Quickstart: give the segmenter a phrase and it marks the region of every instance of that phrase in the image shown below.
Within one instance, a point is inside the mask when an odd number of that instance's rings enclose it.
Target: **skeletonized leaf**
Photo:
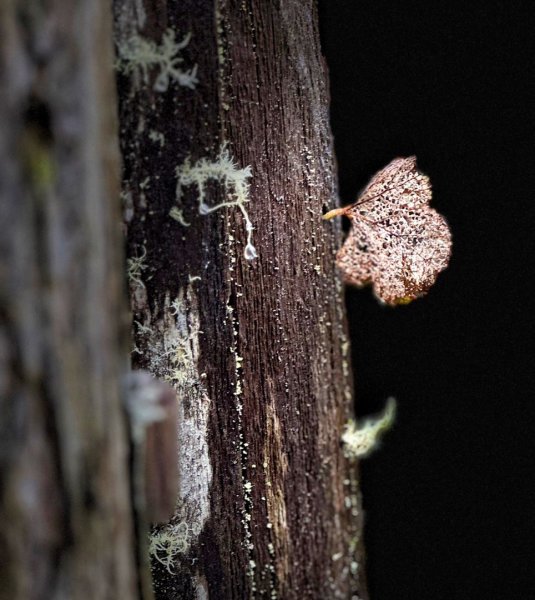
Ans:
[[[345,282],[361,286],[372,282],[376,296],[382,301],[390,305],[405,304],[425,294],[435,281],[438,274],[447,267],[451,253],[451,234],[446,220],[429,206],[432,196],[429,178],[418,171],[415,156],[407,158],[397,158],[375,175],[354,204],[331,211],[323,217],[328,219],[338,215],[345,215],[351,219],[352,227],[344,244],[337,254],[336,261],[344,276]]]

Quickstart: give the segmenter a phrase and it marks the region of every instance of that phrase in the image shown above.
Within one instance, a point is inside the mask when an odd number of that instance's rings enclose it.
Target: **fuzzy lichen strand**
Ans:
[[[185,227],[189,227],[190,223],[186,221],[183,215],[182,210],[177,207],[172,207],[169,213],[169,216]]]
[[[394,398],[389,398],[382,414],[372,418],[364,420],[358,427],[354,420],[350,420],[342,436],[346,455],[351,458],[356,458],[366,456],[377,447],[381,435],[390,428],[394,421],[396,408],[396,403]]]
[[[190,32],[178,43],[175,38],[175,32],[171,29],[167,29],[163,36],[160,44],[136,34],[118,45],[118,58],[116,64],[117,69],[127,75],[132,74],[136,77],[141,78],[147,86],[149,82],[149,74],[154,68],[159,70],[153,85],[154,91],[163,92],[167,90],[171,79],[181,86],[193,89],[198,82],[196,63],[190,70],[184,70],[179,66],[184,60],[179,53],[188,45],[191,38]]]
[[[165,525],[163,528],[153,532],[149,537],[149,555],[153,557],[165,567],[169,573],[174,573],[174,564],[178,556],[186,554],[190,547],[192,540],[199,536],[201,529],[198,524],[194,522],[190,523],[184,520]]]
[[[251,260],[257,257],[257,252],[252,242],[253,226],[245,206],[249,199],[249,179],[252,174],[250,165],[240,170],[230,154],[225,142],[221,148],[216,161],[210,161],[204,157],[192,164],[189,156],[176,170],[177,179],[176,196],[177,205],[180,202],[183,188],[192,185],[196,187],[198,195],[198,212],[202,215],[207,215],[222,208],[237,206],[241,212],[244,219],[247,239],[244,255],[246,259]],[[208,181],[214,181],[220,183],[226,192],[229,200],[212,206],[207,205],[205,189]],[[180,222],[184,220],[181,210],[174,206],[169,213],[171,217]]]
[[[127,277],[129,281],[133,284],[138,286],[145,287],[145,286],[141,278],[143,271],[147,268],[146,259],[146,249],[147,248],[143,247],[143,253],[138,257],[132,257],[127,260]]]

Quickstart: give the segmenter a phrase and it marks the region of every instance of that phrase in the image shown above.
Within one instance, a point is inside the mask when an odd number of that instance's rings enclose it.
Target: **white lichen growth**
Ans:
[[[148,325],[143,324],[135,319],[134,323],[137,327],[137,331],[141,334],[152,334],[153,332],[152,328]]]
[[[146,258],[146,249],[147,248],[143,247],[143,252],[141,256],[137,257],[132,257],[127,260],[127,277],[129,281],[139,286],[146,287],[141,279],[142,273],[147,267],[145,260]]]
[[[197,523],[189,523],[185,521],[179,521],[179,522],[167,525],[158,531],[153,532],[149,538],[149,555],[153,557],[165,567],[169,573],[174,574],[173,566],[178,556],[185,553],[189,550],[192,539],[196,539],[200,533],[201,529]]]
[[[176,169],[177,181],[176,196],[177,204],[181,200],[183,187],[194,185],[197,189],[198,197],[198,210],[201,215],[207,215],[222,208],[237,206],[240,210],[244,218],[247,237],[247,242],[244,252],[245,259],[251,260],[257,257],[257,253],[252,241],[253,226],[246,209],[245,205],[249,200],[249,179],[252,174],[250,165],[240,170],[228,150],[224,142],[215,161],[210,161],[203,157],[193,164],[189,157]],[[228,200],[212,206],[206,204],[206,184],[210,181],[219,182],[227,193]],[[172,208],[169,215],[177,221],[179,216],[183,219],[182,214],[179,209]]]
[[[177,207],[173,207],[169,212],[169,216],[178,222],[183,226],[188,227],[190,226],[190,223],[186,221],[183,215],[182,210]]]
[[[175,387],[193,381],[190,372],[190,368],[193,358],[192,356],[191,345],[192,340],[190,336],[186,338],[178,337],[171,340],[163,353],[163,357],[168,361],[168,369],[162,378]],[[170,309],[176,311],[172,313],[177,316],[182,307],[175,305]]]
[[[142,79],[145,84],[149,85],[149,73],[155,69],[159,71],[152,88],[159,93],[167,90],[170,80],[174,80],[181,86],[193,89],[198,82],[196,63],[190,70],[183,70],[180,65],[184,60],[179,53],[188,45],[191,38],[190,32],[178,43],[175,38],[175,32],[171,29],[167,29],[163,36],[160,44],[136,34],[118,45],[118,58],[116,64],[117,69],[127,75],[131,74]]]
[[[155,130],[151,130],[148,135],[149,139],[154,142],[159,144],[162,148],[165,144],[165,135],[161,132]]]
[[[171,315],[176,316],[184,310],[183,303],[183,296],[181,295],[180,297],[176,298],[171,302],[170,307],[170,311]]]
[[[364,420],[358,427],[354,420],[349,421],[342,436],[346,456],[353,458],[359,458],[365,456],[378,447],[379,440],[382,434],[390,428],[395,418],[396,403],[394,398],[389,398],[382,413],[374,417]]]
[[[165,321],[159,332],[155,331],[149,353],[150,362],[149,369],[155,376],[169,383],[177,391],[177,398],[186,400],[178,402],[178,437],[189,452],[179,453],[177,466],[180,476],[175,512],[171,522],[155,527],[149,536],[149,555],[161,563],[171,574],[181,556],[186,555],[197,542],[204,525],[210,514],[209,494],[212,475],[208,445],[208,420],[210,401],[198,366],[199,352],[199,337],[202,333],[199,327],[197,302],[193,284],[189,283],[185,288],[181,288],[176,298],[171,301],[167,295],[163,307]]]

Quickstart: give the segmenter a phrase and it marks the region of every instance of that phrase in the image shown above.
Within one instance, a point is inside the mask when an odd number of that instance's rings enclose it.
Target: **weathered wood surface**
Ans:
[[[119,58],[120,133],[123,161],[123,194],[135,338],[134,363],[173,383],[180,398],[179,456],[180,480],[176,513],[169,525],[155,529],[152,544],[156,597],[169,599],[208,598],[366,598],[362,560],[360,508],[355,468],[344,458],[339,437],[351,410],[352,397],[341,285],[334,266],[334,255],[340,241],[340,230],[321,221],[322,212],[335,206],[336,187],[328,110],[327,76],[320,49],[315,5],[312,1],[290,0],[286,2],[189,0],[150,1],[115,0],[115,35]],[[251,166],[249,201],[244,206],[252,223],[257,259],[245,259],[246,227],[240,206],[227,206],[208,214],[199,214],[199,188],[186,184],[177,199],[177,179],[182,175],[204,164],[205,173],[222,166],[221,150],[226,147],[238,170]],[[182,75],[166,78],[162,64],[148,63],[146,41],[151,40],[157,53],[168,30],[174,31]],[[210,206],[235,197],[223,181],[207,181],[205,203]]]
[[[12,600],[48,599],[129,599],[140,598],[129,475],[128,441],[120,394],[120,379],[128,367],[126,294],[124,289],[119,200],[119,175],[110,6],[105,2],[95,0],[42,2],[5,1],[0,4],[0,189],[1,193],[0,346],[0,523],[0,597]]]

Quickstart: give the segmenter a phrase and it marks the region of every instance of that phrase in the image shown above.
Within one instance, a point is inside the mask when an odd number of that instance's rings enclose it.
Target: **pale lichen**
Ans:
[[[354,420],[349,421],[342,436],[346,456],[353,458],[359,458],[365,456],[378,447],[378,443],[381,435],[391,427],[395,417],[396,403],[394,398],[389,398],[383,412],[379,415],[365,420],[358,426]]]
[[[186,221],[184,217],[181,209],[177,207],[172,207],[169,213],[169,216],[185,227],[189,227],[190,223]]]
[[[177,203],[181,201],[183,188],[192,185],[196,187],[198,195],[198,210],[200,215],[207,215],[222,208],[237,206],[240,210],[244,218],[247,237],[247,241],[244,253],[246,259],[251,260],[257,257],[256,249],[252,243],[253,226],[246,209],[245,205],[249,200],[249,179],[252,174],[250,165],[240,170],[229,152],[225,142],[221,148],[216,160],[212,161],[202,158],[192,164],[189,156],[176,170],[177,179],[176,196]],[[206,202],[206,185],[210,181],[220,182],[230,199],[210,207]],[[169,213],[171,217],[180,222],[183,217],[180,208],[173,207]]]
[[[155,69],[159,71],[152,88],[159,93],[167,90],[171,79],[181,86],[193,89],[198,82],[196,63],[190,70],[183,70],[180,65],[184,60],[179,53],[188,45],[191,38],[190,32],[178,43],[175,38],[175,32],[168,28],[162,37],[161,45],[152,40],[144,38],[137,33],[118,45],[118,58],[116,64],[117,69],[127,75],[131,74],[143,80],[144,84],[149,85],[149,73]]]
[[[208,445],[208,418],[210,402],[204,383],[205,374],[200,374],[198,369],[200,329],[199,325],[197,299],[194,284],[190,283],[179,290],[178,296],[171,302],[167,295],[163,307],[164,321],[154,325],[147,355],[150,361],[149,369],[155,376],[170,383],[177,393],[178,403],[178,440],[188,451],[179,453],[177,466],[180,476],[175,513],[171,521],[154,529],[149,536],[149,554],[172,572],[179,556],[186,554],[196,542],[210,513],[209,494],[212,476]]]
[[[165,135],[161,132],[155,130],[151,130],[148,135],[150,140],[154,142],[159,144],[162,148],[165,144]]]
[[[177,521],[152,532],[149,538],[149,555],[153,557],[165,567],[170,574],[174,573],[173,567],[176,560],[179,555],[183,555],[189,550],[192,539],[196,539],[202,530],[197,522]]]
[[[127,260],[127,277],[130,282],[141,287],[145,287],[145,286],[141,278],[143,270],[147,269],[146,260],[146,249],[147,248],[143,247],[143,253],[138,257],[132,257]]]

